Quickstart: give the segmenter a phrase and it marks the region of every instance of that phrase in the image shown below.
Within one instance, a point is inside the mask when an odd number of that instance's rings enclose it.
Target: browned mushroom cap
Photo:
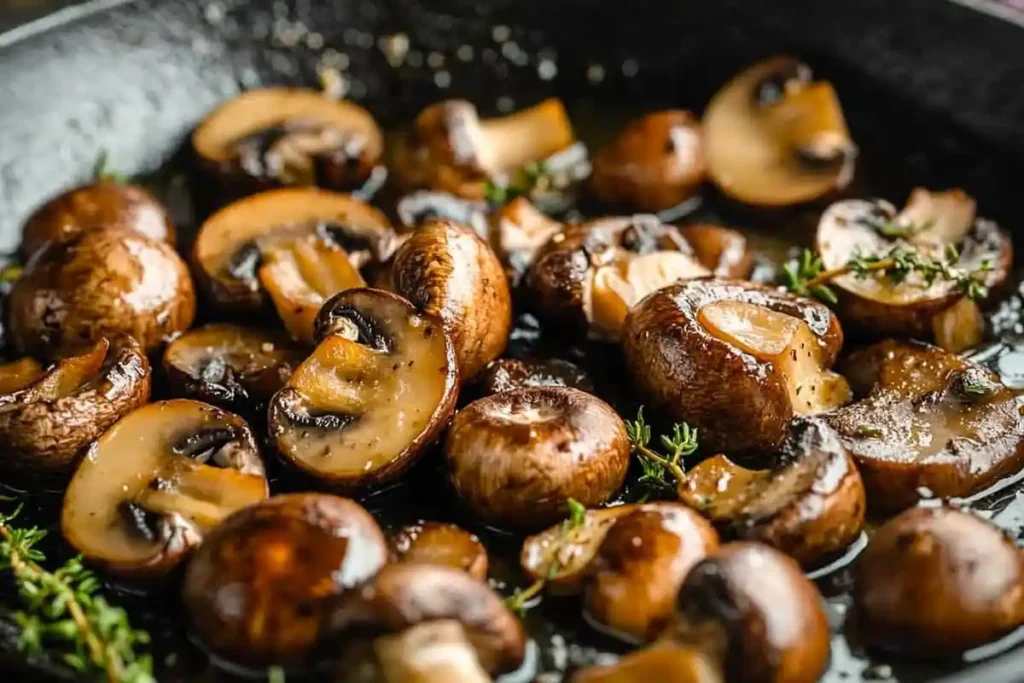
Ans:
[[[882,200],[847,200],[833,204],[823,214],[817,230],[816,244],[826,269],[841,267],[857,255],[883,258],[894,249],[914,253],[923,258],[948,262],[957,271],[978,273],[977,277],[989,288],[998,288],[1006,281],[1012,265],[1012,246],[1009,234],[990,221],[975,218],[975,200],[958,189],[933,193],[919,187],[912,192],[905,208],[899,214],[892,205]],[[886,276],[858,277],[847,275],[834,279],[840,298],[838,311],[845,324],[853,326],[860,334],[876,337],[895,335],[935,340],[948,350],[959,352],[980,342],[983,331],[981,316],[974,302],[964,301],[953,280],[940,278],[929,284],[916,271],[896,285]],[[956,250],[956,259],[949,261],[950,250]]]
[[[514,199],[492,213],[488,232],[490,245],[506,269],[512,284],[518,284],[534,259],[538,251],[555,234],[563,229],[563,224],[549,217],[534,206],[528,198],[520,196]]]
[[[560,387],[539,387],[506,392],[477,400],[458,413],[447,436],[446,453],[451,480],[459,497],[482,521],[499,526],[514,528],[539,528],[567,516],[568,499],[573,498],[589,508],[605,502],[622,486],[628,465],[630,449],[623,422],[611,407],[593,395],[573,389]]]
[[[21,360],[18,382],[8,373],[6,390],[0,397],[0,440],[4,445],[2,472],[8,484],[40,482],[45,485],[62,484],[71,474],[84,447],[98,437],[120,418],[150,400],[151,376],[148,361],[135,341],[129,338],[120,341],[112,348],[104,338],[83,354],[64,359],[45,372],[33,361]]]
[[[124,335],[133,336],[147,352],[157,347],[169,337],[188,328],[195,314],[195,295],[188,269],[172,247],[139,234],[123,230],[109,229],[84,232],[69,242],[52,244],[37,253],[11,291],[8,299],[11,341],[21,352],[37,356],[56,356],[72,352],[83,344]]]
[[[318,186],[339,190],[354,189],[367,180],[383,154],[383,135],[370,113],[353,102],[334,100],[316,91],[291,88],[267,88],[244,93],[226,102],[212,111],[193,133],[192,144],[201,162],[233,190],[251,192],[286,185]]]
[[[130,230],[150,238],[173,245],[175,241],[175,229],[167,210],[149,191],[137,186],[101,181],[65,192],[38,208],[25,224],[20,251],[22,258],[27,259],[49,242],[63,243],[72,240],[85,230],[116,228]]]
[[[203,535],[221,523],[231,512],[266,499],[268,486],[252,433],[241,417],[190,399],[152,403],[127,414],[93,444],[72,478],[64,499],[61,526],[65,539],[90,561],[113,573],[133,578],[157,578],[165,575],[201,542]]]
[[[699,189],[705,178],[706,168],[699,121],[689,112],[684,110],[668,110],[651,113],[633,120],[620,131],[613,141],[594,157],[591,187],[596,197],[606,204],[644,212],[654,212],[673,207],[692,197]]]
[[[396,252],[391,272],[395,292],[408,299],[421,310],[442,320],[454,345],[461,377],[465,380],[473,378],[489,362],[504,353],[511,327],[512,308],[510,292],[501,265],[492,251],[470,228],[446,220],[432,220],[416,231]]]
[[[849,400],[849,387],[842,377],[828,370],[842,345],[842,332],[837,317],[823,304],[779,290],[734,280],[700,279],[670,285],[646,298],[628,316],[623,337],[624,354],[633,380],[646,399],[677,421],[685,421],[701,430],[701,445],[711,451],[768,453],[775,450],[783,439],[787,425],[794,415],[821,413]]]
[[[709,458],[687,472],[686,481],[679,486],[680,498],[710,519],[725,536],[764,542],[794,558],[805,567],[816,567],[830,555],[844,549],[859,537],[863,526],[866,504],[863,484],[850,455],[833,431],[818,420],[795,420],[772,470],[750,470],[737,465],[722,454]]]
[[[344,291],[325,303],[317,323],[319,346],[271,401],[269,412],[270,432],[283,456],[291,463],[320,480],[338,486],[381,484],[394,480],[421,458],[426,448],[448,422],[454,408],[459,378],[452,345],[438,319],[418,312],[408,301],[389,293],[368,288]]]
[[[676,616],[665,637],[680,644],[697,648],[718,664],[727,683],[814,683],[827,665],[830,649],[830,630],[819,593],[792,559],[768,546],[756,543],[731,543],[691,569],[678,595]]]
[[[525,635],[518,619],[487,585],[454,568],[422,564],[392,564],[383,568],[373,581],[335,601],[331,616],[329,637],[325,639],[329,648],[335,651],[338,642],[350,650],[362,667],[371,667],[378,677],[363,679],[392,683],[414,680],[424,683],[490,683],[491,675],[512,671],[521,665],[525,652]],[[371,653],[359,646],[372,638]],[[345,664],[352,664],[353,658],[342,658]]]
[[[867,644],[886,650],[909,652],[916,655],[947,657],[993,640],[1024,622],[1024,557],[1018,547],[996,526],[972,514],[947,507],[919,507],[907,511],[888,521],[875,533],[857,565],[854,598],[859,631]]]
[[[693,566],[718,547],[718,536],[709,523],[688,507],[678,503],[649,503],[641,506],[616,520],[608,530],[593,561],[592,578],[585,592],[584,615],[590,623],[601,630],[631,641],[647,641],[655,638],[663,631],[672,614],[676,595],[684,579]]]
[[[784,206],[810,201],[846,186],[852,178],[857,148],[850,137],[836,93],[828,81],[814,81],[809,67],[790,57],[780,56],[759,62],[741,72],[719,90],[709,103],[703,118],[703,137],[709,175],[723,193],[743,203],[766,206]]]
[[[867,398],[841,409],[826,418],[852,453],[863,478],[869,505],[878,511],[897,511],[913,505],[922,494],[922,487],[939,497],[964,496],[978,491],[1024,466],[1024,427],[1013,395],[989,370],[932,346],[888,340],[852,354],[843,367],[857,395]]]
[[[717,666],[698,650],[666,642],[659,642],[648,648],[626,655],[614,664],[593,666],[583,670],[572,677],[572,683],[636,683],[640,680],[661,683],[722,683],[723,679]]]
[[[292,343],[283,334],[224,323],[214,323],[187,332],[167,346],[163,358],[163,366],[173,390],[184,397],[198,399],[250,416],[261,413],[274,393],[281,389],[307,354]]]
[[[232,660],[253,665],[301,663],[311,655],[329,619],[329,599],[356,587],[371,578],[387,561],[386,540],[373,518],[358,503],[328,494],[282,494],[237,512],[209,534],[188,565],[183,584],[183,596],[192,627],[208,648]]]
[[[594,394],[594,385],[589,375],[583,369],[568,361],[551,358],[516,359],[507,358],[494,361],[487,365],[478,380],[478,386],[485,395],[493,394],[525,388],[549,386],[568,387]]]
[[[697,223],[680,227],[679,232],[689,244],[699,262],[711,271],[714,276],[745,279],[749,277],[753,269],[753,254],[748,249],[746,237],[739,231],[708,223]]]
[[[283,189],[262,193],[233,203],[209,217],[200,230],[193,248],[193,262],[213,303],[224,309],[238,311],[258,311],[265,301],[258,273],[268,250],[275,248],[285,248],[312,235],[345,250],[355,268],[359,269],[371,263],[381,263],[389,258],[394,248],[394,233],[386,217],[375,209],[351,196],[313,189]]]
[[[474,578],[482,581],[486,579],[488,567],[488,559],[486,549],[476,536],[453,524],[429,522],[406,525],[390,537],[391,562],[411,562],[447,566],[462,570]]]

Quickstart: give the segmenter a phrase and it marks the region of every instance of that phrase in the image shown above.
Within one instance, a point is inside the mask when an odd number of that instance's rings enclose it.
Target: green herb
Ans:
[[[132,179],[128,176],[114,172],[110,167],[110,156],[107,150],[103,148],[98,155],[93,170],[93,177],[98,180],[118,184],[130,184]]]
[[[15,614],[14,619],[20,630],[17,648],[28,657],[38,656],[46,646],[59,653],[60,661],[79,673],[100,677],[111,683],[155,683],[150,656],[137,653],[136,647],[150,642],[146,632],[133,629],[124,610],[108,604],[98,593],[100,581],[82,565],[81,558],[74,558],[52,572],[41,567],[46,558],[36,546],[45,538],[46,532],[37,528],[18,528],[10,525],[20,511],[20,506],[13,514],[0,516],[0,573],[8,571],[14,579],[25,610]]]
[[[23,267],[17,264],[10,263],[0,268],[0,284],[11,284],[18,280],[23,273]]]
[[[935,223],[931,220],[918,222],[900,223],[893,220],[888,220],[878,224],[875,228],[878,233],[885,237],[893,239],[902,238],[907,238],[913,235],[928,229]]]
[[[279,666],[275,666],[268,669],[267,683],[286,683],[286,675],[284,669]]]
[[[999,385],[993,381],[984,371],[976,368],[970,368],[960,373],[956,379],[954,385],[955,389],[964,397],[971,400],[983,398],[990,396],[998,391]]]
[[[643,472],[638,482],[652,494],[674,491],[676,486],[687,478],[681,460],[698,449],[698,431],[685,423],[674,425],[672,435],[660,435],[660,441],[667,453],[660,453],[650,448],[652,435],[650,426],[645,422],[642,406],[638,411],[636,421],[626,421],[627,434],[633,450],[638,456]]]
[[[507,185],[503,186],[496,183],[491,179],[486,180],[484,188],[484,197],[491,205],[502,206],[520,196],[529,196],[539,189],[547,187],[550,183],[548,169],[543,161],[535,161],[527,164],[517,172]]]

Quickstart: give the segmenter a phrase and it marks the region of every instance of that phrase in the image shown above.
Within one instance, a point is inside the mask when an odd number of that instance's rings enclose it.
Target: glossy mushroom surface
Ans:
[[[477,388],[486,395],[526,388],[548,386],[569,387],[594,394],[594,383],[586,371],[571,362],[555,358],[518,359],[504,358],[489,363],[477,379]]]
[[[488,226],[488,240],[495,253],[505,267],[510,283],[518,286],[539,251],[551,237],[566,227],[560,222],[548,216],[540,210],[526,197],[520,196],[508,202],[491,214]]]
[[[391,552],[390,557],[392,562],[419,563],[453,567],[463,571],[475,579],[482,581],[487,580],[488,558],[486,549],[476,536],[454,524],[434,522],[423,522],[404,526],[389,537]]]
[[[592,666],[577,673],[571,678],[572,683],[636,683],[640,681],[656,681],[660,683],[722,683],[723,679],[718,667],[699,651],[693,648],[659,642],[647,648],[627,654],[613,664]]]

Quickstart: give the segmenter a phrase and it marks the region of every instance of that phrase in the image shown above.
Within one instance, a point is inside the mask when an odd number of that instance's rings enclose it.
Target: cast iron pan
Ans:
[[[56,191],[87,179],[99,150],[107,150],[118,171],[142,175],[171,206],[186,241],[202,215],[182,177],[191,164],[182,142],[195,123],[216,103],[246,88],[274,83],[315,84],[318,67],[331,64],[346,73],[350,96],[365,103],[386,126],[408,121],[424,104],[455,95],[470,98],[487,113],[557,94],[573,104],[573,112],[599,113],[578,125],[599,130],[625,112],[666,105],[699,109],[718,85],[746,62],[781,50],[800,54],[837,85],[852,129],[864,152],[858,172],[863,192],[901,199],[913,186],[962,187],[977,197],[984,212],[1014,232],[1022,248],[1020,184],[1024,171],[1024,29],[952,4],[921,0],[826,3],[796,0],[777,1],[761,13],[762,3],[722,0],[710,3],[561,1],[377,0],[93,0],[0,35],[0,252],[14,251],[21,222],[31,209]],[[829,601],[835,629],[832,664],[825,681],[892,678],[902,681],[1017,681],[1024,666],[1024,651],[1012,651],[1019,633],[958,660],[926,663],[868,658],[843,631],[849,573],[840,569],[818,580]],[[527,619],[534,641],[525,670],[507,680],[559,681],[564,673],[621,648],[582,626],[577,602],[549,599]],[[174,592],[118,596],[136,622],[152,632],[159,681],[228,680],[182,632]],[[446,503],[429,461],[399,486],[363,501],[385,526],[428,516],[474,526]],[[1024,390],[1024,351],[1018,354],[1020,295],[1014,293],[993,316],[994,338],[987,357],[1011,387]],[[0,593],[0,681],[72,680],[46,660],[26,665],[13,650],[14,627],[2,617],[13,596]],[[1010,531],[1024,537],[1024,502],[1012,487],[974,503]],[[521,582],[513,567],[519,540],[479,529],[486,538],[500,579]],[[399,67],[392,66],[381,46],[398,33],[408,38],[409,52]],[[43,496],[28,499],[38,524],[52,525],[57,500]],[[710,198],[701,211],[743,228],[744,220]],[[49,550],[55,558],[65,551],[56,541]]]

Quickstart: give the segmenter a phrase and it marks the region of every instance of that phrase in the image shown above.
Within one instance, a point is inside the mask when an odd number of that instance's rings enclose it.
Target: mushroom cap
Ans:
[[[422,522],[404,526],[392,535],[389,540],[391,551],[391,562],[419,563],[448,566],[464,571],[473,578],[482,581],[486,580],[488,567],[487,550],[476,536],[454,524],[434,522]]]
[[[509,357],[493,361],[486,366],[477,381],[477,385],[485,395],[525,388],[548,386],[568,387],[594,394],[594,382],[587,372],[571,362],[555,358],[515,359]]]
[[[373,577],[387,562],[387,546],[384,536],[371,515],[356,502],[330,495],[312,493],[279,495],[235,513],[209,534],[187,567],[182,590],[191,625],[207,647],[221,655],[246,664],[300,663],[312,654],[330,619],[330,599],[354,589]]]
[[[751,275],[754,266],[753,253],[748,248],[747,239],[742,232],[711,223],[696,223],[679,227],[679,232],[692,249],[695,256],[700,263],[710,270],[713,275],[720,277],[746,279]]]
[[[446,440],[446,455],[450,479],[459,498],[474,514],[487,523],[510,528],[538,528],[566,517],[568,499],[573,498],[587,507],[597,506],[610,498],[622,486],[628,465],[630,450],[624,423],[610,406],[591,394],[565,387],[540,387],[511,391],[486,397],[469,404],[456,415]]]
[[[647,648],[625,655],[613,664],[592,666],[577,673],[571,678],[572,683],[635,683],[639,681],[650,681],[660,683],[722,683],[722,677],[716,666],[698,650],[669,643],[659,642]]]

